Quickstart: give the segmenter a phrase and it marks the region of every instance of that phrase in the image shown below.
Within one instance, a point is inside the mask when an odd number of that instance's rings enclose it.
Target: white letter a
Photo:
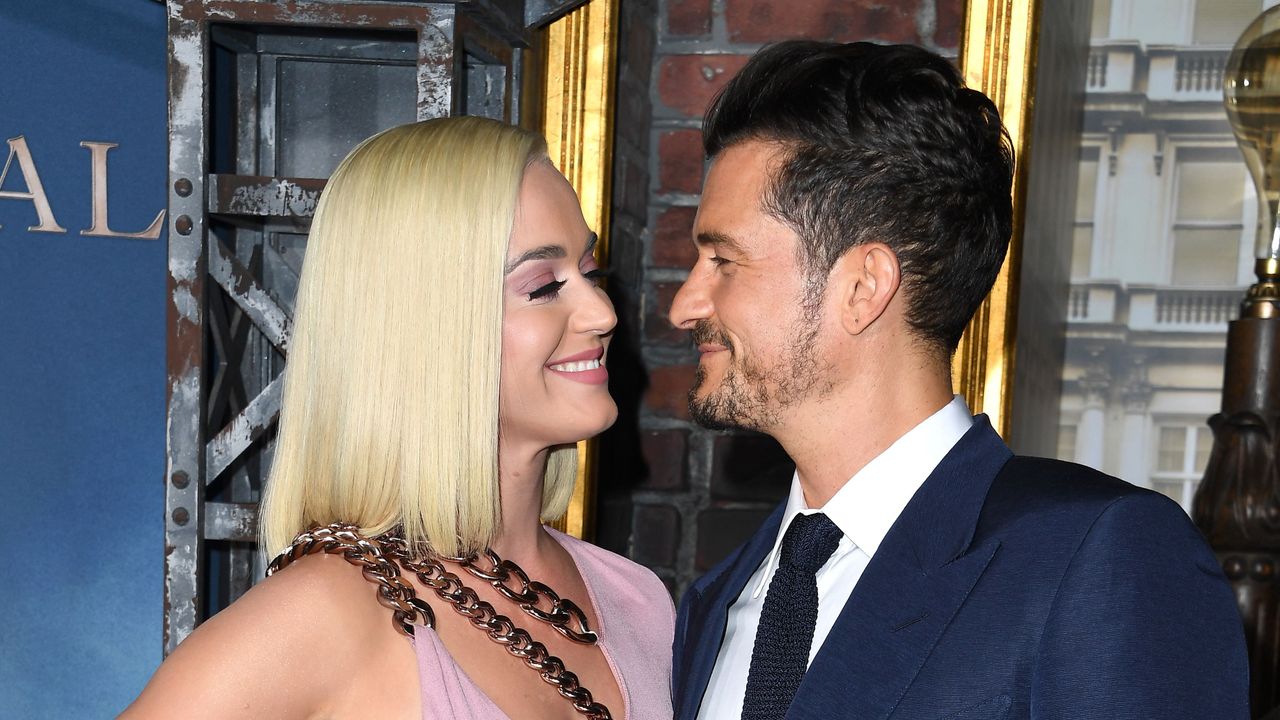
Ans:
[[[9,153],[3,168],[0,172],[0,199],[12,199],[32,201],[40,223],[35,226],[31,226],[27,229],[34,232],[66,232],[65,228],[59,226],[53,214],[39,176],[24,137],[20,136],[8,139]],[[2,190],[14,156],[18,158],[20,168],[29,192],[7,191]]]

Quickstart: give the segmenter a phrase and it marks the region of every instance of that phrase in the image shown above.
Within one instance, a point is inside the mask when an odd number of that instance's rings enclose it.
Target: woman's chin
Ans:
[[[611,401],[607,409],[603,408],[597,413],[593,413],[593,418],[589,419],[585,417],[581,418],[584,422],[579,426],[574,428],[573,438],[566,438],[559,443],[566,445],[592,439],[607,430],[616,422],[618,415],[617,407]]]

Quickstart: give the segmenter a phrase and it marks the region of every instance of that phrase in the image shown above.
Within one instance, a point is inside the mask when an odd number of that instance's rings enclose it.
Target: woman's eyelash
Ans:
[[[560,289],[568,282],[556,280],[546,284],[532,291],[527,294],[530,301],[546,298],[553,298],[557,296]],[[583,277],[597,284],[604,278],[610,274],[608,270],[603,268],[598,268],[581,273]]]
[[[565,281],[553,281],[542,286],[528,293],[529,300],[535,300],[547,297],[555,297],[560,289],[565,285]]]

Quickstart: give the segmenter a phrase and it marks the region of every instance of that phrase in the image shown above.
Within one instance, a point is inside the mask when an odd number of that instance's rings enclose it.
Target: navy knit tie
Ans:
[[[806,671],[817,617],[818,602],[816,574],[834,552],[843,533],[826,515],[817,513],[795,517],[783,538],[779,565],[770,584],[763,606],[753,649],[743,706],[742,720],[780,720],[786,713]]]

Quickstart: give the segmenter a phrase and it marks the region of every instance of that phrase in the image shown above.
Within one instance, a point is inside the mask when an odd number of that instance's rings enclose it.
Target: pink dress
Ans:
[[[674,630],[674,607],[667,589],[651,571],[627,559],[570,536],[548,529],[572,556],[585,583],[591,604],[599,620],[598,643],[617,681],[625,707],[609,709],[617,720],[670,720],[673,715],[670,697],[671,648]],[[511,720],[475,684],[455,662],[434,631],[420,626],[413,639],[418,661],[423,720]],[[533,672],[513,665],[514,671]],[[521,623],[533,633],[537,630]]]

